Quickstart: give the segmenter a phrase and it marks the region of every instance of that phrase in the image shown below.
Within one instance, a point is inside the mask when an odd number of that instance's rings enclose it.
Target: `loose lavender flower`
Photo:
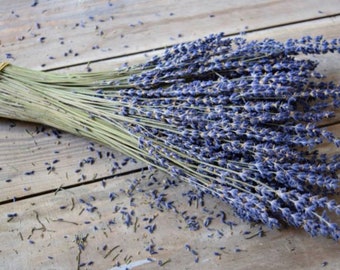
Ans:
[[[57,76],[34,73],[29,78],[27,71],[10,65],[2,68],[0,84],[1,92],[6,98],[0,98],[0,116],[18,118],[22,120],[40,121],[78,135],[85,136],[117,149],[134,159],[138,159],[173,176],[187,181],[200,191],[197,196],[193,193],[186,194],[189,204],[195,201],[203,204],[203,194],[212,194],[230,205],[243,220],[265,223],[270,228],[277,228],[283,223],[304,229],[312,235],[323,235],[338,240],[340,236],[340,225],[329,219],[328,212],[340,213],[340,204],[328,197],[339,189],[340,155],[329,156],[317,154],[315,147],[327,141],[339,148],[340,139],[324,128],[318,127],[318,123],[335,115],[334,110],[340,107],[340,84],[322,81],[324,76],[316,71],[317,62],[307,58],[312,54],[340,53],[340,39],[327,40],[320,36],[314,38],[307,36],[300,39],[290,39],[284,43],[271,39],[260,41],[247,41],[242,38],[225,38],[222,33],[201,39],[176,45],[166,50],[163,55],[154,57],[145,64],[108,73],[77,74],[62,80]],[[152,191],[149,195],[159,209],[174,209],[172,202],[167,202],[165,194]],[[41,120],[41,111],[32,109],[32,102],[25,102],[26,95],[17,90],[20,84],[30,95],[36,106],[43,109],[45,117]],[[189,228],[195,230],[199,225],[194,217],[185,217]],[[7,83],[14,77],[17,88],[12,90]],[[129,213],[123,214],[126,225],[131,224]],[[94,164],[96,158],[90,157],[84,163]],[[121,164],[115,164],[116,169],[127,164],[127,159]],[[218,217],[227,224],[222,211]],[[47,83],[52,88],[44,92]],[[51,110],[46,112],[46,103]],[[54,90],[52,82],[58,84]],[[302,53],[308,57],[299,58]],[[35,80],[43,77],[43,82]]]

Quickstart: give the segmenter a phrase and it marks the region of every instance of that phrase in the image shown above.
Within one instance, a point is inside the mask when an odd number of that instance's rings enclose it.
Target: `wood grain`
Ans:
[[[150,0],[136,1],[128,1],[122,0],[111,2],[106,0],[90,1],[56,1],[52,6],[49,0],[41,1],[35,7],[31,7],[31,2],[4,0],[2,4],[4,11],[0,21],[2,55],[0,57],[4,59],[6,53],[12,53],[14,58],[13,63],[27,67],[44,69],[60,67],[100,60],[159,48],[183,41],[187,41],[207,35],[213,32],[224,32],[228,35],[236,34],[245,30],[252,31],[304,21],[333,16],[340,13],[340,7],[337,0],[324,1],[321,7],[319,0],[297,1],[258,0],[249,2],[248,0],[232,1],[207,0],[201,1],[192,0],[180,1],[154,1]],[[91,49],[98,45],[99,49]],[[56,58],[51,61],[50,57]]]
[[[80,138],[66,133],[55,135],[50,128],[46,127],[45,132],[36,132],[43,127],[17,121],[15,122],[2,119],[0,127],[0,152],[3,153],[0,157],[0,203],[6,201],[34,195],[43,192],[52,192],[59,187],[65,187],[81,184],[134,170],[141,169],[147,165],[130,160],[124,165],[126,156],[124,156],[116,150],[108,148],[92,142],[84,138]],[[10,127],[14,122],[16,127]],[[93,158],[93,164],[89,158]],[[55,169],[48,169],[53,166]],[[33,174],[28,174],[33,171]]]
[[[122,265],[126,264],[123,258],[131,258],[131,262],[138,262],[143,264],[132,269],[174,269],[180,265],[185,269],[250,269],[321,269],[323,263],[327,261],[327,269],[338,269],[340,265],[338,258],[340,247],[337,243],[325,238],[312,238],[301,230],[288,229],[268,231],[266,228],[264,237],[245,238],[251,237],[259,231],[260,227],[248,224],[232,216],[230,209],[216,199],[206,195],[204,208],[195,204],[188,206],[181,194],[190,190],[190,187],[183,183],[176,187],[171,187],[165,191],[167,201],[174,201],[174,206],[179,213],[149,205],[155,202],[147,195],[166,179],[164,174],[155,173],[158,183],[148,180],[140,173],[109,180],[105,189],[98,182],[61,191],[56,194],[49,194],[26,200],[0,206],[1,215],[0,224],[0,265],[6,265],[6,269],[77,269],[79,249],[75,240],[77,236],[86,237],[85,246],[80,255],[80,263],[94,262],[93,266],[87,266],[88,269],[123,269],[124,268],[110,268],[119,261]],[[196,216],[201,228],[197,231],[190,231],[185,222],[185,216]],[[130,205],[130,198],[125,194],[134,179],[141,180],[132,194],[135,206]],[[133,209],[132,225],[126,227],[121,213],[122,209],[130,213]],[[232,227],[222,223],[217,215],[221,210],[226,213],[227,221],[239,224]],[[96,207],[95,212],[81,211],[89,205],[81,203],[80,199]],[[215,218],[207,228],[202,224],[208,216]],[[144,228],[151,224],[156,224],[156,230],[151,234]],[[156,254],[151,254],[145,249],[154,242]],[[113,201],[109,200],[109,192],[115,192],[118,196]],[[17,217],[10,220],[6,217],[6,213],[17,213]],[[185,248],[186,243],[196,251],[197,255]],[[159,261],[165,262],[170,259],[169,263],[160,268]],[[108,225],[109,220],[114,220],[116,224]],[[119,246],[110,254],[109,249]],[[151,258],[155,262],[147,262],[146,258]],[[150,224],[148,218],[155,218]],[[107,245],[107,249],[103,250],[103,245]],[[194,262],[198,256],[199,263]],[[118,206],[118,212],[113,211]],[[152,182],[154,186],[148,186]],[[244,235],[246,231],[251,233]]]

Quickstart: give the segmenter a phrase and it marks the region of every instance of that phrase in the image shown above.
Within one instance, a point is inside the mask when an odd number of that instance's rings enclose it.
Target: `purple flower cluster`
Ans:
[[[160,57],[156,57],[144,66],[147,70],[140,75],[130,76],[130,82],[137,87],[121,91],[122,97],[133,99],[133,113],[126,115],[140,120],[129,129],[134,134],[138,134],[140,141],[139,147],[147,150],[156,164],[167,169],[175,176],[184,178],[204,191],[217,196],[231,205],[239,216],[246,220],[262,222],[270,227],[278,227],[280,220],[296,227],[302,227],[312,235],[326,235],[338,240],[340,236],[339,226],[329,221],[326,213],[330,210],[340,215],[340,207],[334,200],[328,199],[327,195],[336,191],[339,181],[337,173],[340,167],[339,156],[329,157],[320,155],[309,149],[327,140],[339,147],[340,141],[325,129],[319,128],[315,125],[318,121],[334,116],[332,109],[340,106],[340,87],[332,83],[318,82],[309,82],[311,78],[323,77],[315,71],[317,63],[310,60],[298,60],[295,56],[299,54],[322,54],[336,51],[340,52],[339,40],[325,41],[321,36],[314,39],[307,37],[282,43],[270,39],[259,42],[247,42],[242,38],[228,39],[221,34],[209,36],[205,39],[177,45],[169,49]]]
[[[291,39],[284,43],[270,39],[249,42],[242,38],[225,38],[222,33],[191,42],[175,45],[142,66],[142,72],[131,74],[125,84],[131,87],[121,87],[119,91],[105,87],[97,92],[97,97],[112,102],[112,118],[96,114],[97,118],[108,120],[118,128],[126,130],[138,143],[139,156],[157,168],[165,170],[174,176],[186,180],[202,191],[216,196],[232,206],[236,214],[245,220],[261,222],[272,228],[277,227],[283,222],[296,227],[302,227],[313,236],[322,235],[338,240],[340,236],[340,226],[329,219],[328,212],[340,213],[340,205],[334,200],[329,198],[329,194],[335,194],[339,186],[340,155],[329,156],[318,154],[314,147],[326,141],[333,143],[336,147],[340,147],[340,140],[327,130],[316,125],[320,121],[334,116],[334,109],[340,107],[340,86],[333,83],[319,81],[324,76],[316,71],[317,63],[304,57],[300,59],[299,55],[322,54],[340,52],[340,39],[326,40],[321,37],[311,38]]]

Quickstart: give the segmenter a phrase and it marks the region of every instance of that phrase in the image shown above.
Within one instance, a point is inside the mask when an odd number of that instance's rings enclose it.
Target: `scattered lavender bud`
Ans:
[[[102,159],[103,156],[101,151],[96,151],[99,159]]]
[[[156,251],[155,250],[155,246],[156,246],[151,240],[151,243],[144,249],[150,253],[150,255],[154,255],[159,253]]]
[[[117,196],[118,195],[113,192],[111,192],[110,191],[109,196],[110,201],[113,201]]]
[[[219,238],[223,237],[224,235],[225,234],[221,231],[219,230],[215,231],[217,232]]]
[[[116,224],[116,221],[114,219],[110,219],[108,222],[108,225],[112,225]]]
[[[32,175],[36,172],[33,170],[31,171],[27,171],[23,174],[28,175]]]
[[[34,0],[31,5],[31,7],[33,7],[37,6],[39,2],[37,1],[39,0]]]
[[[80,198],[78,201],[80,202],[78,203],[86,204],[85,200],[84,200]]]
[[[214,219],[211,217],[207,217],[204,221],[204,226],[207,227],[212,223],[210,222]]]
[[[6,60],[7,59],[14,59],[13,55],[10,53],[5,53]]]
[[[220,211],[217,215],[216,217],[220,217],[221,221],[221,222],[225,224],[226,222],[226,215],[224,211]]]
[[[18,216],[17,213],[8,213],[7,216],[9,218],[13,218]]]
[[[196,250],[192,249],[191,248],[191,253],[196,256],[198,256],[198,252]]]
[[[148,225],[145,227],[144,227],[147,231],[148,229],[148,232],[152,234],[155,230],[156,228],[156,224],[151,224],[153,225]]]

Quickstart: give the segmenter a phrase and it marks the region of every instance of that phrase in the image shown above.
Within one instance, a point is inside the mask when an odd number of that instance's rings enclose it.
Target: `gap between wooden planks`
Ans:
[[[60,187],[68,187],[106,178],[109,176],[118,175],[144,168],[146,165],[134,160],[129,160],[119,152],[89,141],[66,133],[61,133],[60,138],[53,134],[52,129],[47,127],[45,131],[37,133],[36,127],[41,128],[41,125],[34,125],[17,121],[14,122],[2,119],[0,127],[0,153],[7,153],[0,156],[0,204],[24,197],[27,197],[46,192],[51,192]],[[13,123],[17,124],[13,127],[9,127]],[[54,169],[48,170],[52,165]]]
[[[36,139],[37,145],[32,142],[32,138],[27,136],[24,130],[19,128],[19,132],[12,141],[17,143],[8,146],[9,140],[0,140],[0,151],[4,153],[8,151],[12,155],[1,155],[0,162],[2,170],[0,172],[0,204],[9,203],[15,198],[17,199],[30,197],[42,193],[53,192],[60,187],[67,188],[88,183],[95,181],[107,181],[115,175],[119,175],[138,170],[146,169],[146,165],[140,162],[136,163],[129,161],[125,166],[121,165],[124,161],[125,157],[117,151],[95,144],[96,149],[102,153],[103,158],[99,158],[97,153],[89,150],[88,147],[91,146],[87,140],[73,136],[65,133],[62,138],[55,140],[63,142],[50,147],[52,139],[48,137],[44,138]],[[321,153],[326,153],[331,155],[339,152],[338,148],[329,143],[325,143],[318,148]],[[79,162],[89,157],[94,157],[95,161],[93,165],[85,164],[83,168],[79,166]],[[340,123],[327,127],[336,136],[340,136]],[[50,173],[47,169],[46,161],[55,166],[55,170]],[[115,162],[118,163],[119,168],[113,172],[111,170]],[[106,153],[113,153],[116,158],[106,157]],[[26,175],[25,173],[34,170],[34,175]],[[58,163],[53,164],[53,160],[58,160]],[[83,174],[86,178],[81,178]],[[56,149],[59,153],[55,154]],[[8,178],[12,181],[7,182]]]
[[[163,47],[180,42],[195,39],[214,32],[224,32],[228,35],[235,34],[245,30],[254,31],[311,20],[334,16],[340,14],[340,7],[337,0],[324,1],[321,6],[319,0],[299,1],[287,1],[261,0],[251,1],[247,0],[233,1],[205,0],[199,2],[195,0],[172,1],[132,0],[127,2],[122,0],[111,2],[106,0],[90,1],[58,1],[52,4],[48,1],[39,1],[38,5],[30,7],[31,3],[26,1],[19,1],[3,0],[2,5],[4,11],[0,20],[2,54],[12,53],[16,64],[32,68],[54,68],[89,62]]]
[[[178,213],[173,210],[163,210],[155,206],[150,207],[150,202],[156,202],[148,196],[153,189],[161,187],[167,176],[157,172],[153,175],[159,182],[150,181],[151,174],[135,173],[127,177],[120,177],[108,182],[105,188],[99,183],[93,183],[68,190],[61,190],[55,194],[49,194],[0,206],[1,213],[17,213],[17,217],[10,219],[3,215],[0,218],[0,269],[77,269],[79,250],[75,237],[87,237],[78,262],[88,264],[91,260],[95,264],[87,269],[110,269],[118,261],[124,265],[124,258],[131,258],[131,262],[139,262],[151,258],[155,261],[133,269],[160,269],[158,262],[170,261],[163,269],[172,269],[181,266],[191,269],[231,269],[239,270],[248,269],[304,269],[312,270],[320,269],[323,263],[327,261],[329,269],[338,269],[340,265],[338,258],[339,244],[325,238],[312,238],[301,230],[288,229],[270,231],[264,227],[265,237],[246,238],[257,233],[260,227],[247,224],[232,216],[230,210],[219,200],[206,196],[204,208],[196,206],[196,202],[189,206],[183,202],[182,193],[191,189],[185,182],[176,187],[172,186],[165,191],[167,200],[172,202]],[[207,228],[203,227],[198,231],[190,231],[186,224],[183,213],[189,216],[196,215],[201,225],[207,216],[216,216],[221,209],[226,212],[227,220],[239,224],[232,227],[221,223],[217,216]],[[132,224],[128,227],[124,224],[121,209],[130,213],[133,209]],[[130,197],[126,194],[134,180],[140,181]],[[153,242],[157,253],[152,255],[145,249]],[[144,227],[156,224],[156,230],[151,235]],[[97,208],[94,212],[85,211],[89,203]],[[196,251],[197,255],[184,247],[187,243]],[[116,198],[110,202],[109,192],[115,192]],[[195,263],[195,257],[199,257],[199,264]],[[154,218],[151,222],[143,219]],[[247,230],[251,234],[243,235]],[[109,225],[110,220],[115,222]],[[221,254],[216,256],[215,251]],[[102,249],[107,244],[107,249]]]

